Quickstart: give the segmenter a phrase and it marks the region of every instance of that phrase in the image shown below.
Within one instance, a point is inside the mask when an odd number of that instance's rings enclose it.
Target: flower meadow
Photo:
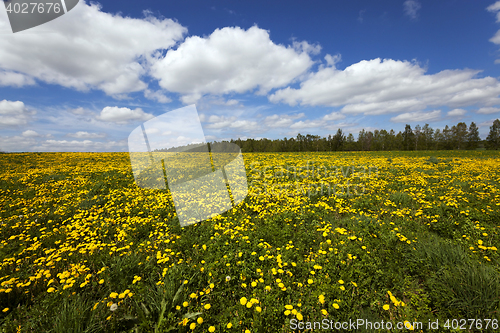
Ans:
[[[0,153],[0,332],[292,332],[291,322],[349,321],[358,319],[413,323],[439,320],[440,331],[453,331],[442,326],[448,318],[500,319],[500,313],[500,180],[500,155],[498,151],[421,151],[417,152],[243,153],[249,193],[243,202],[222,214],[181,229],[169,190],[143,189],[135,184],[128,153]],[[409,324],[404,330],[422,331]],[[468,326],[466,331],[482,331]]]

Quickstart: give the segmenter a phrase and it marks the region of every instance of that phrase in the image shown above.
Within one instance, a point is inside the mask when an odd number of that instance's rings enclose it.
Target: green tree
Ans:
[[[332,141],[332,149],[335,151],[341,151],[346,141],[346,137],[342,130],[340,128],[336,131],[338,132],[333,136]]]
[[[345,150],[350,151],[357,150],[356,143],[356,142],[352,133],[349,133],[349,134],[346,139],[345,146]]]
[[[421,129],[420,125],[417,124],[414,131],[415,149],[416,150],[418,150],[418,145],[422,135]]]
[[[396,134],[394,130],[392,129],[391,129],[388,134],[386,142],[387,148],[387,150],[393,150],[397,149],[396,146]]]
[[[405,150],[413,150],[414,146],[414,136],[415,136],[409,124],[406,124],[405,129],[406,130],[402,133],[403,139],[403,143]]]
[[[486,139],[490,148],[492,149],[496,149],[500,148],[500,120],[496,119],[493,123],[494,124],[490,127],[490,131]]]
[[[452,127],[452,135],[453,139],[452,140],[453,144],[453,148],[462,149],[464,149],[466,144],[467,134],[467,126],[464,122],[460,122],[455,126]]]
[[[471,122],[467,136],[466,141],[467,139],[467,148],[470,149],[474,149],[478,148],[480,141],[481,141],[477,125],[473,122]]]
[[[426,150],[429,150],[432,146],[433,148],[433,138],[434,130],[426,123],[422,129],[422,142],[421,146]]]
[[[446,125],[442,132],[443,138],[443,149],[450,150],[448,149],[452,149],[452,129],[450,129],[448,125]]]
[[[379,130],[377,128],[373,133],[372,150],[375,151],[383,150],[383,138]]]
[[[439,150],[444,149],[445,144],[444,143],[444,136],[441,131],[440,129],[436,129],[434,133],[434,148],[435,150]]]
[[[357,139],[359,149],[362,151],[365,151],[365,139],[366,133],[364,129],[363,129],[359,132],[358,137],[358,141]]]
[[[403,134],[400,130],[396,136],[395,136],[393,149],[396,150],[404,150],[404,139]]]

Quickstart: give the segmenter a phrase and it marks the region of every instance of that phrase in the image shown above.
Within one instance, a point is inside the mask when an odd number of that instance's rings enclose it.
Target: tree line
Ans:
[[[296,138],[288,138],[271,140],[266,138],[258,140],[252,138],[244,140],[239,139],[229,141],[238,145],[243,152],[290,152],[313,151],[380,151],[403,150],[409,151],[414,150],[450,150],[500,149],[500,120],[496,119],[490,129],[489,135],[486,140],[481,140],[479,134],[477,125],[472,121],[468,127],[464,122],[460,122],[450,128],[447,124],[443,130],[431,128],[427,123],[422,128],[419,124],[413,129],[407,123],[404,131],[396,133],[392,128],[389,132],[385,129],[370,131],[361,130],[356,140],[351,132],[346,136],[342,129],[338,129],[336,134],[323,137],[309,134],[305,135],[298,134]]]

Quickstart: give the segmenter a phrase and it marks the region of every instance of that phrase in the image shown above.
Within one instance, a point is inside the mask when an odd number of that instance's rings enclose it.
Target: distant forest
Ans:
[[[404,132],[391,130],[360,131],[357,140],[351,133],[347,135],[339,128],[335,134],[324,137],[309,134],[305,135],[298,134],[296,138],[289,138],[270,140],[265,138],[260,140],[250,139],[243,140],[239,139],[229,141],[238,145],[243,152],[290,152],[313,151],[387,151],[396,150],[401,151],[424,150],[451,150],[500,149],[500,120],[496,119],[491,127],[486,140],[481,140],[479,134],[477,125],[473,122],[468,126],[463,121],[451,127],[447,126],[442,130],[438,129],[434,130],[427,123],[421,128],[419,124],[413,129],[407,123]]]

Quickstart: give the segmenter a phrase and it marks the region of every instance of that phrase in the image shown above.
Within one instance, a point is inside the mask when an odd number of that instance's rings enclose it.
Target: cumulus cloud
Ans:
[[[484,107],[477,110],[477,113],[482,114],[489,114],[496,113],[500,112],[500,108],[494,107]]]
[[[168,103],[172,101],[171,99],[166,96],[160,91],[154,91],[147,89],[144,92],[144,96],[149,99],[158,101],[160,103]]]
[[[316,44],[312,45],[305,41],[299,42],[295,41],[294,40],[292,45],[295,50],[300,53],[304,52],[309,54],[316,55],[320,53],[322,48],[319,44]]]
[[[251,120],[239,119],[234,116],[229,117],[223,116],[212,115],[207,119],[204,114],[203,119],[209,123],[203,128],[218,130],[225,129],[236,129],[246,131],[258,130],[261,127],[258,122]]]
[[[359,123],[353,122],[347,123],[349,122],[342,122],[338,123],[331,124],[324,126],[324,129],[331,130],[333,130],[334,131],[340,128],[342,129],[346,129],[348,133],[349,132],[353,132],[354,133],[358,131],[356,126],[360,124]],[[365,130],[368,130],[366,129],[368,128],[364,127]]]
[[[72,137],[80,139],[102,138],[106,136],[106,134],[102,133],[91,133],[84,131],[79,131],[75,133],[71,133],[65,134],[69,137]]]
[[[323,120],[329,121],[340,120],[345,118],[345,115],[342,114],[338,112],[333,112],[329,114],[328,114],[323,117]]]
[[[126,151],[127,147],[126,140],[102,142],[101,141],[81,140],[60,140],[44,138],[40,134],[39,136],[31,135],[23,135],[19,136],[0,136],[0,150],[14,152],[84,152],[113,151]]]
[[[34,83],[34,79],[83,91],[91,89],[99,89],[112,96],[116,96],[146,89],[148,85],[140,79],[147,72],[150,60],[154,62],[154,54],[160,50],[171,48],[182,39],[187,30],[179,24],[169,19],[158,19],[146,13],[146,18],[136,19],[102,12],[100,5],[95,3],[89,5],[83,0],[69,14],[44,24],[44,30],[50,31],[41,38],[39,34],[16,34],[2,35],[0,42],[0,83],[18,86]],[[7,20],[0,20],[0,31],[9,29]]]
[[[290,126],[290,129],[299,129],[312,128],[316,128],[320,127],[325,124],[323,121],[317,120],[307,120],[303,121],[299,121],[295,123]]]
[[[26,107],[24,103],[20,101],[12,101],[2,100],[0,103],[0,126],[24,125],[28,123],[30,116],[36,112],[33,111],[29,111]]]
[[[491,12],[496,13],[497,22],[500,22],[500,1],[498,1],[493,4],[487,7],[487,10]]]
[[[35,84],[35,80],[33,78],[23,74],[10,71],[2,70],[0,67],[0,86],[4,86],[21,87],[28,85],[33,85]]]
[[[441,111],[439,110],[433,110],[435,111],[427,112],[421,112],[421,111],[406,113],[401,114],[395,117],[391,118],[391,121],[399,123],[421,122],[428,121],[437,120],[440,116]]]
[[[38,143],[33,147],[33,151],[45,151],[49,152],[53,151],[80,152],[88,152],[111,151],[124,151],[127,144],[123,141],[112,141],[104,142],[100,141],[84,140],[60,140],[50,139]]]
[[[467,111],[463,109],[454,109],[448,112],[447,111],[447,115],[451,117],[460,117],[464,115]]]
[[[335,107],[342,106],[341,113],[373,115],[393,113],[413,112],[425,109],[430,106],[465,106],[480,103],[484,105],[498,104],[498,96],[500,92],[500,83],[493,77],[475,78],[480,71],[467,69],[461,70],[444,70],[438,73],[430,75],[425,75],[425,69],[413,62],[377,58],[372,60],[364,60],[354,64],[342,70],[331,67],[321,68],[300,84],[300,88],[296,89],[289,87],[277,91],[268,97],[270,101],[275,103],[283,102],[293,106],[298,104],[302,105]]]
[[[294,122],[294,120],[299,119],[304,117],[305,116],[304,112],[296,115],[290,115],[284,114],[280,115],[274,114],[270,116],[267,116],[264,120],[264,124],[266,127],[273,128],[285,127],[287,128],[291,126]]]
[[[22,131],[22,136],[25,137],[36,137],[40,136],[36,131],[32,130],[27,130],[23,132]]]
[[[95,117],[99,120],[107,122],[113,122],[119,124],[124,124],[130,121],[146,121],[155,117],[152,114],[146,113],[140,108],[137,108],[133,110],[125,107],[120,108],[118,107],[105,107],[101,112],[99,116]]]
[[[498,1],[493,4],[487,7],[487,10],[490,12],[495,13],[496,17],[496,23],[500,22],[500,1]],[[498,45],[500,44],[500,30],[498,30],[495,35],[491,38],[488,40],[491,42]],[[496,59],[494,64],[500,64],[500,59]]]
[[[196,104],[197,108],[197,110],[212,109],[214,105],[220,106],[226,109],[232,109],[226,107],[236,107],[240,108],[244,105],[240,104],[241,100],[237,99],[227,99],[219,96],[211,95],[207,95],[198,100]]]
[[[292,47],[273,44],[267,31],[254,26],[246,30],[236,27],[228,27],[216,30],[209,36],[204,38],[196,36],[189,37],[175,50],[169,50],[163,58],[159,58],[151,67],[151,75],[159,80],[160,86],[169,91],[182,94],[181,101],[187,104],[195,102],[205,94],[211,94],[220,95],[230,93],[242,93],[258,89],[258,93],[265,94],[271,89],[285,86],[309,69],[314,64],[307,52],[315,52],[315,47],[306,47],[301,43],[302,50],[298,51]]]
[[[406,0],[403,4],[405,14],[408,16],[413,20],[415,20],[417,18],[418,14],[418,12],[421,8],[421,4],[416,0]]]
[[[237,118],[233,116],[234,117],[227,117],[223,116],[211,115],[208,119],[208,123],[209,123],[206,127],[206,128],[215,129],[227,128],[231,126],[232,123],[236,121]]]
[[[333,56],[329,54],[327,54],[324,58],[326,61],[328,66],[334,66],[339,62],[341,61],[341,55],[339,54],[337,54]]]

